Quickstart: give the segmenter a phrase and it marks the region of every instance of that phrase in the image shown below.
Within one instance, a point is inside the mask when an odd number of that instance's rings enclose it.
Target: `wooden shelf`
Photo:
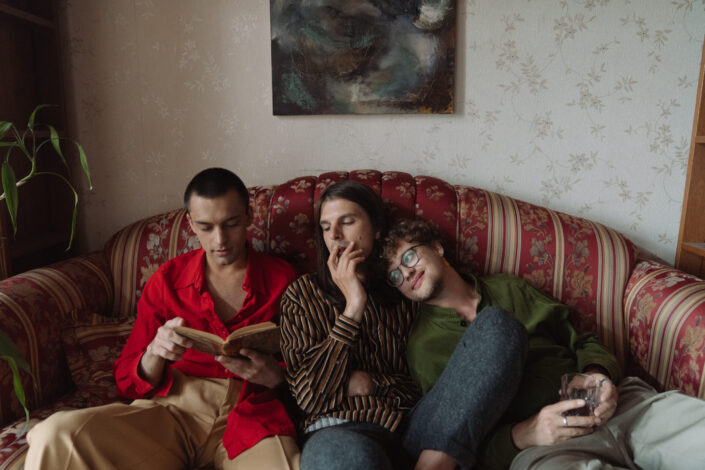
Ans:
[[[63,91],[63,73],[57,17],[57,0],[0,0],[0,43],[7,47],[0,47],[0,119],[12,122],[23,133],[31,112],[40,104],[56,104],[56,107],[43,108],[36,119],[36,123],[49,123],[55,127],[61,138],[66,136],[65,98]],[[17,234],[13,236],[13,231],[4,201],[0,205],[0,279],[57,261],[71,255],[66,250],[70,233],[70,219],[73,209],[71,194],[60,179],[40,175],[24,184],[18,192]],[[54,156],[52,145],[44,145],[39,152],[38,167],[39,171],[54,171],[65,175],[66,171],[60,158]],[[20,152],[12,152],[9,158],[18,178],[29,172],[29,163]],[[42,125],[34,136],[38,143],[51,135]],[[31,147],[30,139],[24,142]]]
[[[684,242],[682,248],[683,250],[696,255],[703,257],[705,257],[705,242],[700,243],[692,242]]]
[[[675,267],[705,279],[705,116],[705,39],[704,41],[699,77],[699,82],[694,112],[693,128],[682,208],[680,230],[676,254]]]
[[[46,233],[30,238],[15,241],[10,250],[10,258],[13,259],[25,256],[35,251],[55,247],[58,245],[64,245],[65,249],[68,245],[69,234],[65,232],[54,232],[52,233]]]
[[[56,29],[56,24],[52,21],[48,19],[5,4],[0,3],[0,13],[8,16],[26,21],[41,27],[52,29]]]

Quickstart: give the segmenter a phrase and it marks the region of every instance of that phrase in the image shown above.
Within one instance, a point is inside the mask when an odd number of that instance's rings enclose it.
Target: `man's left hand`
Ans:
[[[614,414],[617,408],[618,394],[616,387],[608,377],[601,373],[597,372],[587,372],[585,373],[596,377],[601,382],[600,391],[600,405],[593,411],[596,418],[596,424],[600,425],[608,421]]]
[[[247,381],[268,387],[269,388],[274,388],[282,384],[285,378],[284,371],[272,354],[265,354],[255,350],[249,349],[240,349],[240,357],[231,357],[219,355],[214,358],[229,371]]]

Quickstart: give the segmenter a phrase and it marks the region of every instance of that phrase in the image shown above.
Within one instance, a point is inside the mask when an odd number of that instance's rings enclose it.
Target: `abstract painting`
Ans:
[[[396,113],[453,113],[453,101],[456,0],[270,0],[273,109],[275,115]]]

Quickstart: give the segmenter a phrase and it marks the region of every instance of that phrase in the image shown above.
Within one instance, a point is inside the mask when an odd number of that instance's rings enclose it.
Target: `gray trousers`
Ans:
[[[443,451],[457,460],[462,468],[470,468],[475,460],[477,448],[513,399],[520,381],[527,353],[527,335],[524,326],[501,308],[491,307],[480,312],[462,337],[441,376],[434,386],[417,404],[409,414],[401,430],[394,433],[374,424],[350,422],[312,432],[302,450],[301,469],[345,469],[386,470],[396,468],[412,468],[422,450],[429,449]]]
[[[628,377],[620,383],[618,407],[613,418],[590,434],[551,446],[541,446],[523,450],[512,462],[511,470],[625,469],[694,470],[705,470],[705,401],[673,391],[658,394],[652,387],[635,377]]]

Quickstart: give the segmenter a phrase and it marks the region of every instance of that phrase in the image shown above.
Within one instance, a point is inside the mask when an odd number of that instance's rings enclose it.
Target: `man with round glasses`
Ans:
[[[689,469],[702,468],[705,452],[701,436],[705,435],[705,401],[673,391],[659,394],[638,378],[628,377],[615,387],[620,377],[620,370],[615,357],[598,340],[594,333],[578,334],[570,322],[570,308],[549,297],[520,278],[503,274],[480,277],[462,276],[444,259],[440,233],[429,221],[419,220],[400,220],[389,232],[384,242],[383,257],[387,264],[387,281],[406,297],[420,303],[416,319],[408,340],[407,358],[412,375],[425,394],[431,390],[457,347],[478,321],[500,307],[514,315],[526,327],[529,337],[528,358],[517,394],[497,425],[483,442],[478,457],[480,468],[547,469],[584,468],[658,468]],[[562,374],[577,371],[596,376],[600,383],[600,403],[592,416],[573,416],[568,412],[586,405],[582,399],[557,401]]]
[[[422,244],[418,244],[409,248],[402,253],[399,265],[388,273],[388,283],[394,287],[399,287],[403,282],[403,275],[400,269],[403,266],[409,268],[414,267],[418,261],[418,255],[415,249],[423,245]]]

